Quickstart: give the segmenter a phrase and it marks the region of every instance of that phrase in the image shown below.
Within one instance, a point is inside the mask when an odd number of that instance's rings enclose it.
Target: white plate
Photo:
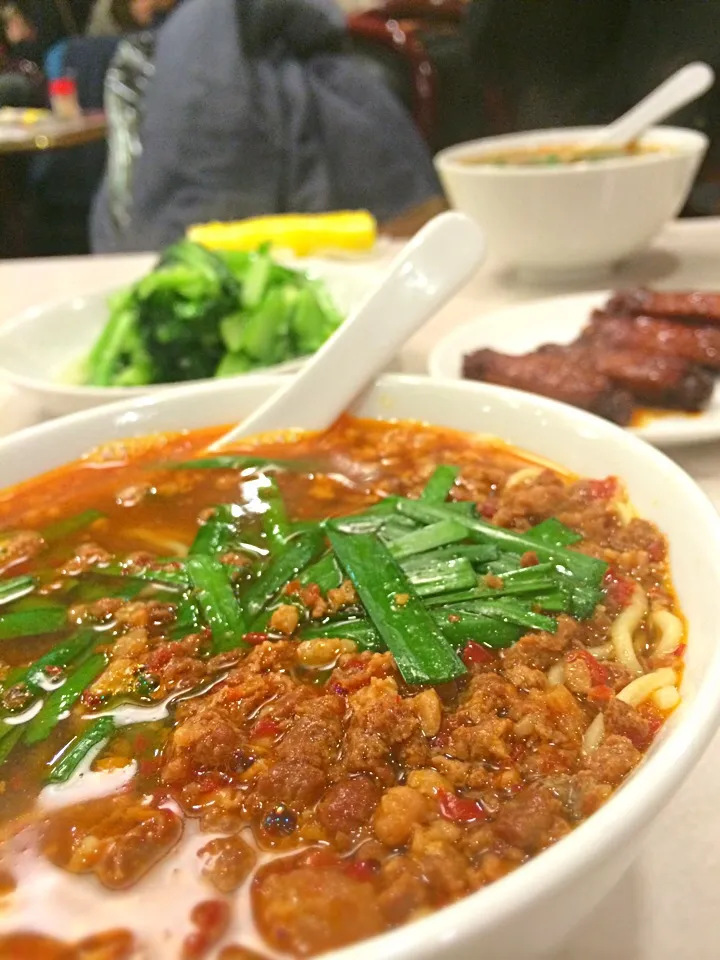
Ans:
[[[73,364],[86,355],[108,319],[108,301],[121,287],[85,296],[81,291],[72,299],[32,308],[0,324],[0,377],[34,402],[44,416],[54,416],[70,413],[108,402],[168,389],[176,384],[155,385],[135,388],[111,388],[76,386],[62,382]],[[283,262],[323,280],[336,304],[343,313],[351,311],[381,274],[381,267],[372,263],[343,262],[320,259],[291,260],[282,257]],[[262,372],[290,373],[302,367],[303,360],[297,360],[241,376],[246,377]]]
[[[481,348],[488,348],[511,354],[527,353],[548,342],[569,343],[575,340],[587,321],[592,310],[602,306],[609,296],[608,290],[594,293],[554,297],[521,304],[489,313],[452,331],[437,344],[429,356],[428,365],[430,375],[435,378],[461,379],[463,355]],[[631,428],[638,436],[658,446],[670,446],[702,442],[720,438],[720,382],[717,383],[708,410],[700,414],[665,413],[641,426]]]

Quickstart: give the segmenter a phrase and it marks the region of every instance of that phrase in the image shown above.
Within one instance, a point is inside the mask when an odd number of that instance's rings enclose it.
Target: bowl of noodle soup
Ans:
[[[284,886],[289,876],[281,864],[272,876],[275,887],[267,883],[269,850],[279,851],[289,861],[298,849],[288,845],[287,833],[267,843],[258,878],[253,881],[252,909],[260,918],[260,935],[243,940],[249,928],[246,900],[241,920],[224,932],[207,956],[234,958],[229,943],[255,951],[259,956],[312,955],[329,950],[339,960],[362,960],[370,948],[379,960],[430,958],[441,953],[452,960],[462,960],[481,954],[495,958],[540,955],[558,945],[571,928],[606,895],[629,865],[654,817],[677,790],[715,733],[720,717],[720,707],[716,693],[720,679],[720,656],[716,639],[720,608],[716,585],[720,580],[720,518],[699,488],[680,468],[661,453],[612,424],[571,407],[515,391],[484,384],[428,380],[424,378],[388,376],[377,381],[355,405],[350,415],[360,419],[342,421],[327,438],[263,438],[242,451],[261,454],[268,461],[282,462],[282,450],[301,456],[291,445],[299,443],[303,457],[316,457],[319,451],[340,451],[346,460],[332,459],[334,476],[340,476],[347,492],[336,496],[351,498],[362,487],[364,497],[374,485],[408,505],[401,509],[418,518],[427,512],[429,528],[451,505],[420,497],[429,476],[434,475],[423,459],[428,449],[439,451],[431,469],[452,462],[457,464],[452,502],[464,500],[459,491],[468,488],[474,513],[458,508],[454,515],[471,530],[478,516],[481,532],[485,530],[483,517],[510,537],[535,537],[536,549],[522,552],[522,568],[566,567],[571,580],[576,560],[581,571],[602,563],[601,613],[594,598],[585,620],[590,624],[580,640],[575,633],[568,647],[557,640],[569,626],[569,618],[560,613],[557,630],[535,630],[530,642],[524,634],[512,647],[491,653],[501,659],[490,661],[470,644],[458,647],[472,684],[483,683],[496,670],[507,690],[509,682],[517,701],[551,697],[557,710],[580,719],[569,735],[577,740],[582,770],[576,785],[589,782],[586,775],[602,752],[608,765],[627,764],[616,776],[608,774],[600,796],[574,817],[557,816],[542,827],[543,837],[533,850],[507,842],[509,826],[505,821],[504,846],[489,848],[462,866],[469,876],[485,870],[485,879],[460,895],[440,900],[407,916],[335,940],[312,940],[313,933],[297,934],[285,913],[281,924],[273,910],[302,888]],[[22,509],[14,507],[35,488],[25,482],[58,468],[84,471],[83,477],[97,470],[123,468],[129,450],[141,449],[145,468],[164,459],[198,456],[209,435],[207,429],[244,416],[270,395],[281,383],[280,378],[258,377],[247,383],[217,383],[183,388],[74,415],[20,433],[0,442],[3,455],[0,468],[0,515],[3,529],[8,529],[7,518],[21,516]],[[150,872],[135,888],[101,889],[95,877],[73,877],[60,871],[47,878],[27,870],[27,858],[8,851],[8,830],[4,829],[0,844],[0,867],[14,876],[14,885],[0,920],[0,958],[17,931],[61,938],[62,943],[79,943],[82,937],[98,935],[101,930],[127,927],[137,935],[138,944],[160,958],[177,956],[177,946],[163,946],[172,932],[188,928],[184,880],[161,881],[162,863],[155,868],[161,883]],[[409,835],[393,834],[396,824],[388,815],[387,794],[393,791],[424,791],[418,769],[411,769],[393,786],[383,783],[384,794],[369,817],[377,835],[368,841],[361,823],[352,848],[338,846],[340,861],[354,857],[358,839],[374,844],[372,857],[352,861],[352,883],[357,883],[363,909],[355,912],[375,915],[376,903],[369,891],[387,865],[380,861],[382,843],[389,862],[411,857],[421,835],[426,839],[442,820],[443,830],[454,819],[453,845],[464,851],[471,837],[478,846],[481,828],[492,832],[504,814],[489,809],[483,791],[460,786],[452,778],[452,766],[437,762],[433,773],[443,777],[440,787],[429,790],[430,804]],[[402,676],[377,674],[376,680],[393,688],[397,702],[409,703],[429,729],[437,753],[458,757],[458,731],[469,720],[451,724],[448,740],[428,712],[427,685],[421,691],[407,689],[408,677],[398,656]],[[539,764],[548,753],[542,744],[525,755],[527,777],[520,790],[535,790],[539,779],[543,790],[553,792],[556,813],[577,801],[567,796],[567,780]],[[313,644],[294,635],[297,619],[287,633],[280,614],[273,613],[266,633],[253,633],[248,658],[271,657],[273,628],[278,650],[288,648],[287,636]],[[487,499],[477,498],[473,467],[467,451],[492,450],[499,478],[489,483]],[[390,654],[359,652],[354,646],[335,650],[334,670],[354,671]],[[49,809],[62,811],[68,805],[85,799],[80,781],[70,779],[74,789],[64,794],[56,786],[42,792]],[[313,860],[313,868],[331,870],[334,886],[318,887],[326,898],[336,898],[350,875],[334,861],[329,867]],[[529,713],[512,717],[516,740],[536,743],[537,723]],[[343,565],[352,536],[337,520],[331,523],[329,536]],[[306,481],[282,478],[282,466],[277,478],[291,514]],[[476,590],[502,589],[518,571],[496,574],[491,567]],[[585,539],[576,553],[570,547],[582,537],[560,541],[574,524],[573,511],[584,514],[574,527],[584,529]],[[548,616],[556,595],[546,590],[529,615]],[[167,747],[175,771],[183,749],[176,726]],[[461,681],[460,703],[443,699],[445,714],[468,708]],[[58,491],[69,476],[61,471],[36,481],[38,485],[55,483]],[[256,484],[257,463],[245,464],[242,478],[245,486]],[[208,481],[204,475],[194,488],[190,482],[183,489],[184,504]],[[601,530],[607,530],[608,514],[613,514],[612,546],[603,546]],[[395,594],[395,614],[418,599]],[[180,782],[165,768],[163,789],[172,792]],[[216,695],[231,678],[223,677],[208,686],[207,697]],[[381,452],[379,473],[370,470],[370,449]],[[325,834],[313,834],[326,851],[337,842]],[[299,510],[301,537],[313,516]],[[119,493],[115,507],[107,509],[111,529],[116,510],[124,509]],[[6,953],[14,958],[44,957],[43,952]],[[359,584],[355,584],[367,611],[373,608]],[[97,539],[108,545],[108,530],[100,525]],[[394,755],[410,768],[416,767],[405,752]],[[436,822],[429,811],[438,800],[442,814]],[[235,482],[232,476],[227,482],[213,479],[216,491]],[[514,804],[514,785],[508,780],[507,803]],[[511,869],[507,864],[521,847],[525,851]],[[166,554],[175,548],[167,536],[161,548]],[[474,545],[465,543],[465,556],[478,555]],[[182,861],[184,873],[193,873],[192,859]],[[184,830],[188,837],[198,821],[187,820]],[[496,876],[486,883],[492,864],[499,864]],[[272,938],[282,924],[286,940]],[[611,697],[616,705],[610,713],[603,701]],[[627,762],[628,743],[638,748]],[[34,885],[23,886],[24,876],[33,876]],[[143,955],[128,948],[123,958]],[[182,568],[181,548],[173,570]],[[284,895],[274,901],[272,889],[280,889]],[[497,718],[504,721],[508,711],[499,708]],[[123,778],[114,767],[106,776]],[[322,473],[315,458],[312,475]],[[449,622],[455,626],[460,618],[451,613]],[[93,702],[85,699],[85,709],[93,711]],[[468,804],[474,804],[477,814],[470,816]],[[62,466],[83,457],[71,469]],[[552,524],[533,534],[549,518]],[[311,869],[304,861],[297,873]],[[401,476],[401,480],[393,486],[394,472]],[[294,596],[293,589],[284,589],[284,596]],[[536,519],[524,522],[522,512]],[[303,823],[314,823],[311,812]],[[320,491],[329,486],[324,476]],[[22,775],[22,761],[19,766],[13,770]],[[555,539],[549,547],[550,528]],[[28,754],[28,765],[37,762]],[[355,474],[344,462],[354,464]],[[349,780],[357,781],[357,769]],[[156,532],[166,529],[158,522]],[[319,820],[327,828],[327,818]]]

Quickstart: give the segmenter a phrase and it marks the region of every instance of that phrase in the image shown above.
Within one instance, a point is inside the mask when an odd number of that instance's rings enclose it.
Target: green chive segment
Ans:
[[[352,582],[373,625],[394,657],[403,678],[410,684],[442,683],[466,673],[465,666],[445,638],[399,565],[385,545],[374,534],[346,534],[329,524],[328,536],[339,562]]]

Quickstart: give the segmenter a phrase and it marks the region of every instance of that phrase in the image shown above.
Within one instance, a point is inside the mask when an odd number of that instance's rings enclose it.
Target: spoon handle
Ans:
[[[380,285],[370,292],[358,307],[303,368],[248,418],[211,446],[214,451],[245,436],[292,428],[321,430],[331,425],[361,390],[379,374],[407,339],[447,302],[458,289],[472,277],[482,261],[485,250],[484,237],[479,227],[462,213],[448,212],[433,219],[407,245],[392,264]]]
[[[621,147],[630,142],[643,132],[680,108],[693,101],[709,89],[714,81],[714,72],[705,62],[694,62],[683,67],[665,81],[622,116],[590,138],[592,147]]]

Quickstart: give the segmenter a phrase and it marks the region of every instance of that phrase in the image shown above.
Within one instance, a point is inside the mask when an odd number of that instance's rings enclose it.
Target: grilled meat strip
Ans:
[[[482,349],[465,356],[463,363],[463,375],[467,378],[515,388],[565,402],[597,414],[622,425],[629,423],[633,408],[633,399],[629,392],[613,384],[608,377],[598,371],[591,359],[581,359],[552,351],[539,351],[521,356],[511,356],[488,349]]]
[[[589,325],[585,330],[580,341],[585,345],[596,344],[608,349],[641,351],[650,354],[660,354],[678,357],[714,370],[720,370],[720,327],[686,325],[678,321],[660,319],[646,316],[629,317],[608,314],[602,311],[594,311]]]
[[[680,292],[651,291],[643,288],[616,292],[609,300],[605,308],[607,314],[618,314],[635,316],[640,315],[689,321],[714,326],[720,326],[720,293],[687,291]]]

